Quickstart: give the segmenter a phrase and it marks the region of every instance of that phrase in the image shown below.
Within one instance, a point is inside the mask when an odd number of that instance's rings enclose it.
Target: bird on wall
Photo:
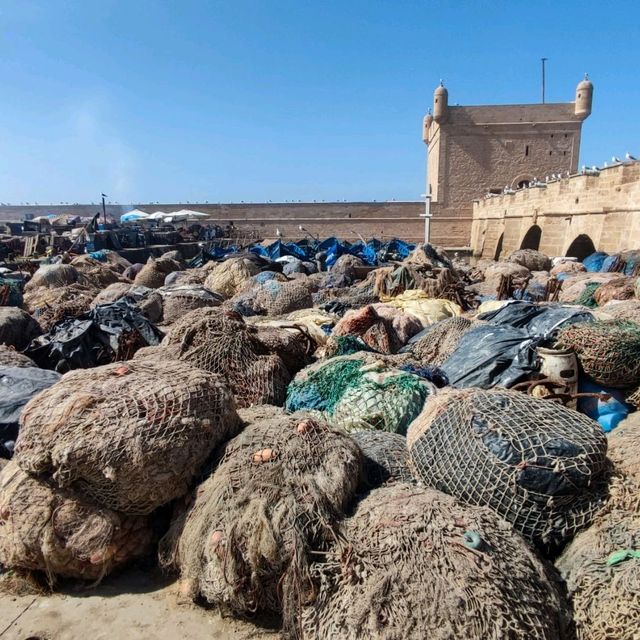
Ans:
[[[637,158],[632,155],[628,152],[627,152],[625,156],[626,160],[631,161],[637,161]]]
[[[282,233],[280,229],[278,228],[276,228],[276,235],[279,239],[280,238],[282,237]]]
[[[621,160],[615,156],[612,156],[612,162],[615,164],[620,164],[621,162]]]

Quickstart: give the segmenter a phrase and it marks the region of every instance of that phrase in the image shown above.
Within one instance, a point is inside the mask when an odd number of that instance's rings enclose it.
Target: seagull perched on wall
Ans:
[[[280,238],[282,237],[282,233],[280,229],[278,228],[276,228],[276,235],[279,239]]]
[[[625,156],[626,160],[631,161],[637,161],[637,158],[632,155],[628,152],[627,152]]]
[[[612,156],[612,162],[615,164],[620,164],[621,162],[621,160],[615,156]]]

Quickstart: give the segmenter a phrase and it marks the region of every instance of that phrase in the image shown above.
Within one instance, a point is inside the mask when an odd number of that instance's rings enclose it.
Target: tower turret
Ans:
[[[590,115],[592,110],[593,88],[593,83],[588,79],[588,74],[585,74],[585,78],[578,84],[576,90],[575,111],[575,115],[580,117],[581,119],[585,119]]]
[[[425,116],[423,120],[423,131],[422,138],[424,142],[428,144],[429,138],[429,131],[431,126],[433,122],[433,117],[430,110]]]
[[[446,119],[448,106],[448,91],[444,86],[442,80],[441,80],[439,85],[434,92],[434,96],[433,119],[438,123],[442,122]]]

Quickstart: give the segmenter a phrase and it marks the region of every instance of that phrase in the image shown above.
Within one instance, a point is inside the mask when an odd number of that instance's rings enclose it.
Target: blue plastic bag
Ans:
[[[624,402],[625,396],[620,390],[603,387],[587,379],[581,379],[579,385],[579,392],[584,393],[605,393],[610,395],[610,399],[606,401],[594,397],[578,398],[578,410],[599,423],[605,432],[609,432],[616,428],[620,422],[626,418],[630,411],[629,406]]]

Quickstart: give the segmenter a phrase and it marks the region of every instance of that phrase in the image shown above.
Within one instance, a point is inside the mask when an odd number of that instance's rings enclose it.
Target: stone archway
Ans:
[[[529,229],[523,238],[519,248],[522,249],[531,249],[538,250],[540,245],[542,230],[538,225],[532,225]]]
[[[512,182],[511,187],[514,189],[519,189],[527,187],[533,183],[534,177],[529,174],[519,174]]]
[[[581,261],[588,256],[597,251],[596,248],[591,238],[586,234],[580,234],[570,244],[565,254],[568,257],[574,257]]]

